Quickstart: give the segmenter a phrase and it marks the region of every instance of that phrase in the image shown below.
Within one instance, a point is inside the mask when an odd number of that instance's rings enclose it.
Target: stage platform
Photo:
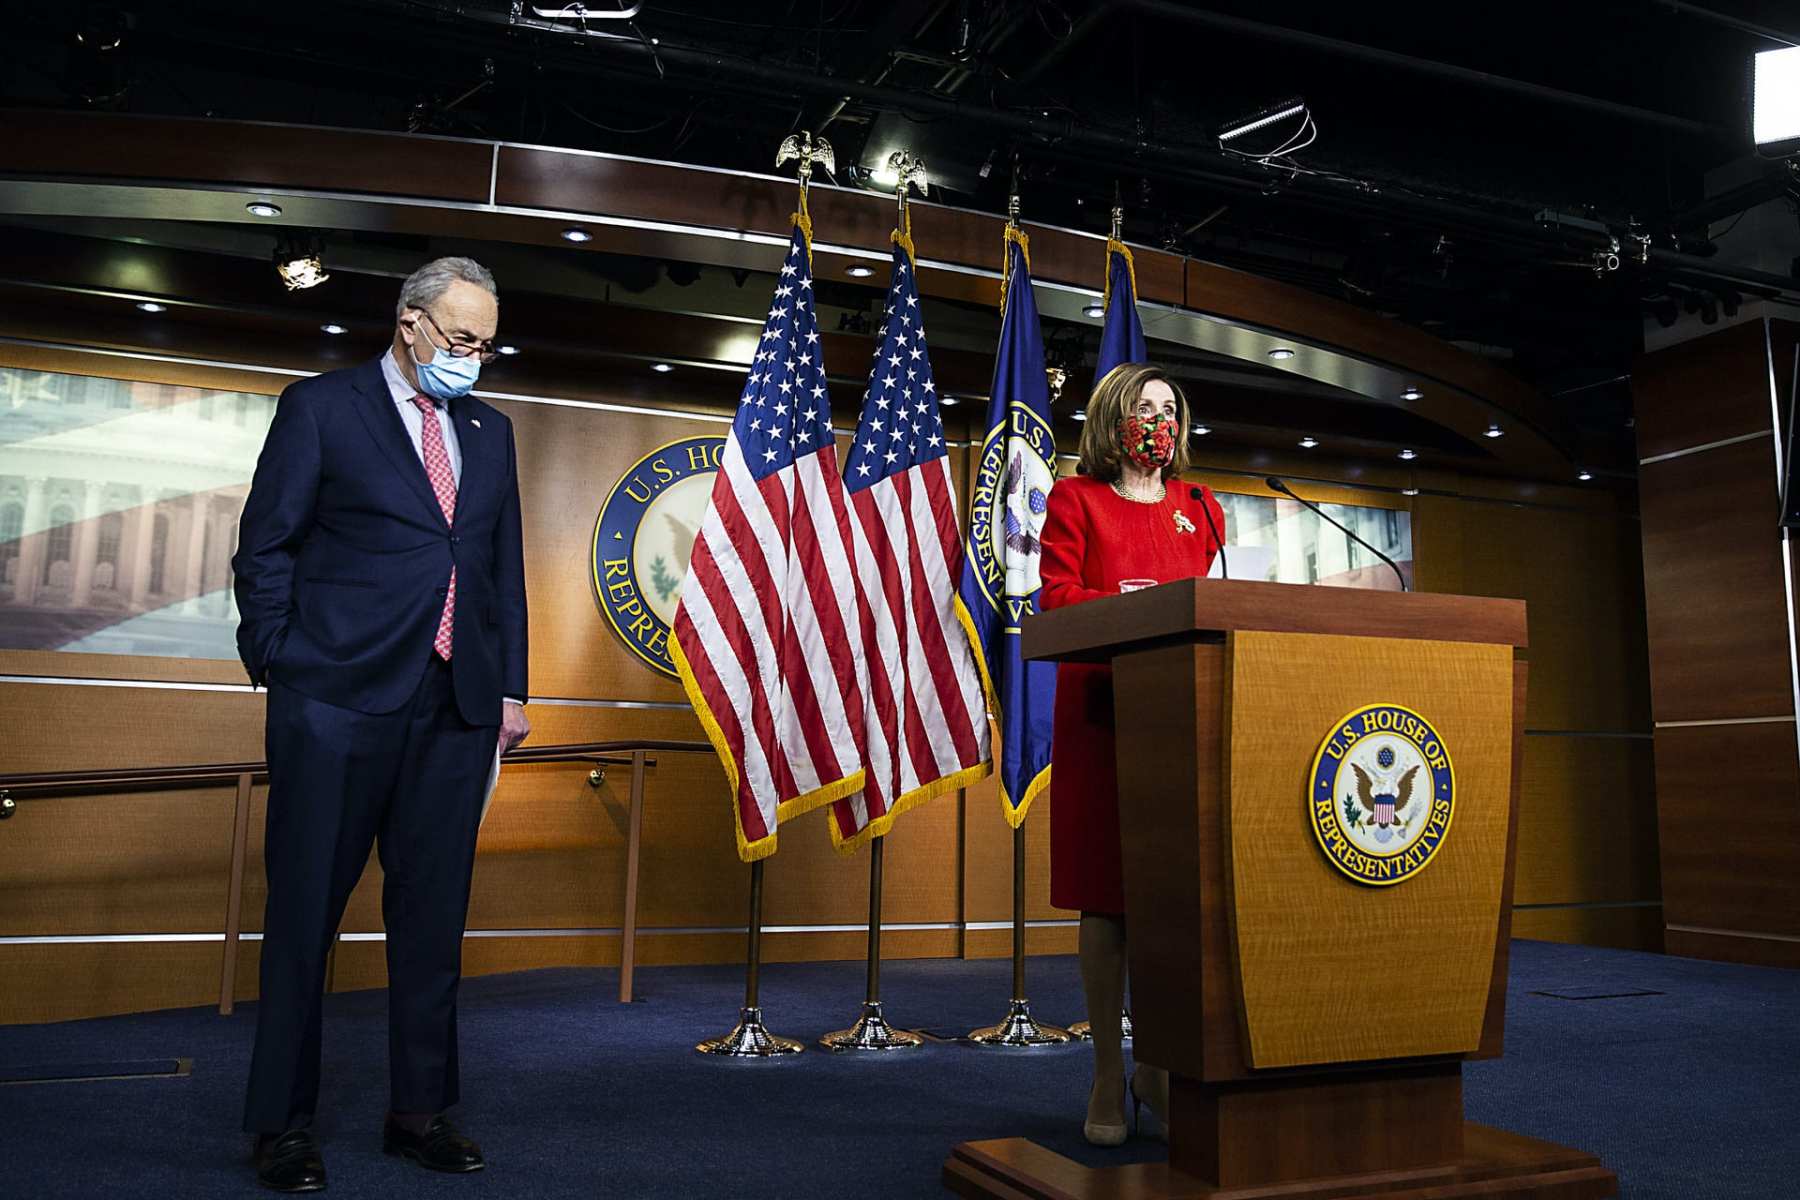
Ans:
[[[852,1058],[817,1050],[771,1063],[722,1061],[694,1055],[691,1044],[731,1026],[741,999],[741,968],[653,968],[638,972],[639,1003],[619,1006],[612,970],[551,970],[467,980],[462,989],[463,1126],[481,1142],[492,1166],[474,1179],[434,1177],[380,1153],[379,1130],[386,1097],[386,995],[376,990],[327,998],[322,1136],[334,1196],[824,1199],[938,1197],[940,1166],[955,1142],[1020,1135],[1094,1166],[1156,1158],[1161,1147],[1140,1139],[1115,1152],[1087,1148],[1078,1130],[1091,1058],[1085,1047],[1022,1053],[975,1049],[954,1039],[1003,1015],[1010,963],[933,960],[888,963],[882,975],[889,1016],[945,1039],[908,1054]],[[1466,1090],[1469,1119],[1592,1151],[1617,1172],[1625,1200],[1762,1200],[1799,1191],[1800,973],[1520,940],[1513,950],[1505,1058],[1468,1066]],[[0,1026],[0,1139],[7,1197],[180,1196],[187,1200],[254,1194],[246,1138],[236,1132],[256,1006],[243,1004],[232,1018],[201,1008],[40,1026]],[[773,1031],[809,1041],[849,1023],[857,1011],[864,970],[860,962],[766,967],[762,1004]],[[1073,958],[1031,959],[1031,997],[1041,1018],[1068,1023],[1083,1015]],[[122,1077],[40,1084],[13,1080],[68,1074]]]

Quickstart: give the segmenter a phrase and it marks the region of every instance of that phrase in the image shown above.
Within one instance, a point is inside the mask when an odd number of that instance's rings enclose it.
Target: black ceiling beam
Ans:
[[[1104,20],[1132,13],[1197,26],[1253,39],[1300,47],[1317,53],[1431,77],[1585,111],[1695,137],[1727,141],[1742,140],[1737,133],[1703,122],[1596,97],[1299,30],[1190,7],[1167,0],[1102,0],[1051,54],[1020,80],[1027,83],[1051,67]]]
[[[1658,5],[1676,12],[1789,46],[1800,44],[1795,38],[1778,30],[1680,0],[1652,0]]]

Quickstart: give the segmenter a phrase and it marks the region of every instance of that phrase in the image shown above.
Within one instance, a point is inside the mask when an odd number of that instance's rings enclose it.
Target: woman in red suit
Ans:
[[[1094,389],[1080,441],[1078,475],[1059,480],[1051,491],[1041,539],[1042,607],[1049,610],[1146,585],[1206,574],[1218,547],[1212,530],[1224,531],[1224,511],[1208,489],[1180,484],[1179,474],[1187,465],[1188,406],[1181,391],[1160,368],[1129,363],[1113,369]],[[1126,1139],[1121,1028],[1126,974],[1124,910],[1110,667],[1066,663],[1058,668],[1052,753],[1051,898],[1054,906],[1080,911],[1079,956],[1095,1058],[1095,1074],[1083,1132],[1093,1144],[1118,1145]],[[1167,1072],[1139,1065],[1130,1088],[1160,1119],[1167,1111]]]

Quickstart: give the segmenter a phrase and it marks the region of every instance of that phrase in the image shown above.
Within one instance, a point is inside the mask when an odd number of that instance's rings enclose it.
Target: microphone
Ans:
[[[1356,543],[1367,549],[1393,570],[1403,592],[1410,591],[1406,579],[1394,560],[1350,529],[1331,517],[1319,506],[1299,496],[1280,478],[1271,476],[1266,478],[1265,483],[1273,490],[1298,502],[1343,532]]]
[[[1199,503],[1209,529],[1213,536],[1218,550],[1222,579],[1230,580],[1228,565],[1223,539],[1208,505],[1205,504],[1203,488],[1197,487],[1190,487],[1190,498]]]

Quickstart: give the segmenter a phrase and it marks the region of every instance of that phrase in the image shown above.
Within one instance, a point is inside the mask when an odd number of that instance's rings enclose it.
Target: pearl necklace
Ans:
[[[1115,479],[1110,485],[1115,494],[1128,501],[1140,504],[1159,504],[1166,498],[1167,491],[1165,482],[1159,479],[1157,494],[1151,498],[1140,497],[1129,492],[1124,488],[1122,479]]]

